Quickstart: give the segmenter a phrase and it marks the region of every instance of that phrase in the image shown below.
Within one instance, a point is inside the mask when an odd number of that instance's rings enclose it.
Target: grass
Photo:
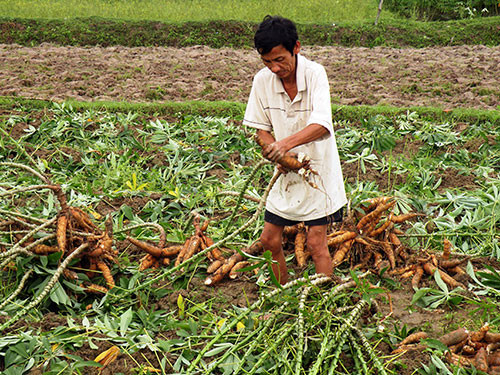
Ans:
[[[169,0],[134,0],[130,1],[120,0],[81,0],[0,0],[0,13],[3,17],[45,19],[63,19],[81,17],[99,17],[123,20],[152,20],[170,23],[176,23],[188,21],[233,20],[259,22],[268,14],[278,14],[291,19],[299,23],[327,24],[350,21],[374,20],[377,13],[378,2],[374,0],[332,1],[326,2],[319,0],[302,1],[298,0],[287,1],[283,0],[270,1],[262,0]],[[390,13],[383,11],[382,17],[392,17]]]
[[[227,21],[223,20],[201,21],[186,21],[174,23],[149,20],[140,21],[132,20],[122,20],[98,17],[43,19],[3,17],[0,21],[0,43],[17,44],[32,46],[46,42],[61,45],[91,45],[108,46],[119,45],[132,47],[141,46],[166,46],[183,47],[197,45],[205,45],[216,48],[226,47],[237,48],[253,48],[253,37],[258,21]],[[360,21],[346,21],[333,25],[329,22],[311,24],[307,23],[297,23],[297,28],[303,45],[340,45],[349,47],[360,46],[370,47],[385,46],[398,48],[407,47],[419,48],[433,46],[474,45],[479,44],[493,46],[500,44],[500,35],[497,28],[500,17],[442,22],[422,22],[388,18],[384,19],[375,27],[372,18]]]

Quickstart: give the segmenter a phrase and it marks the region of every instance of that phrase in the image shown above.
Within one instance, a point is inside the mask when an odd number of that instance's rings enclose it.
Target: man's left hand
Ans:
[[[277,141],[275,141],[267,146],[263,151],[263,155],[268,159],[274,162],[276,162],[280,160],[285,155],[288,150],[281,142]]]

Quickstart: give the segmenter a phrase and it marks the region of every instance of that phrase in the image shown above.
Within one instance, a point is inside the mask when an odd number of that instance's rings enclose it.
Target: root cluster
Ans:
[[[141,259],[141,263],[139,267],[141,271],[149,269],[156,269],[162,266],[168,266],[175,260],[174,264],[177,266],[189,259],[199,252],[206,249],[214,244],[214,241],[205,233],[209,224],[209,220],[204,221],[200,226],[200,217],[195,211],[193,219],[193,225],[195,230],[194,234],[187,239],[183,244],[177,244],[168,246],[164,246],[164,240],[160,240],[159,244],[155,245],[127,236],[127,240],[147,254]],[[224,259],[219,249],[215,248],[207,253],[207,257],[211,260]]]
[[[425,215],[418,213],[410,213],[398,215],[393,213],[393,208],[396,203],[396,199],[389,197],[379,197],[363,202],[358,213],[349,215],[337,230],[330,228],[327,239],[334,269],[345,262],[349,262],[350,268],[380,273],[385,269],[389,275],[405,280],[411,279],[412,286],[417,290],[424,274],[432,275],[437,271],[445,283],[454,288],[462,285],[457,279],[466,272],[460,266],[470,258],[466,257],[452,258],[451,243],[444,238],[444,250],[440,256],[423,250],[413,250],[400,239],[405,236],[405,232],[401,229],[401,225],[407,221]],[[291,227],[285,227],[284,234],[284,247],[293,248],[297,264],[301,267],[305,266],[310,255],[306,248],[307,228],[302,224]]]
[[[475,367],[475,369],[491,375],[500,375],[500,333],[493,333],[489,331],[490,325],[486,324],[477,331],[468,331],[462,327],[443,336],[437,339],[449,348],[445,355],[446,360],[451,364],[462,367]],[[428,337],[425,332],[418,332],[410,335],[403,340],[393,352],[393,354],[407,351],[418,350],[422,350],[426,348],[425,344],[420,344],[419,341]]]
[[[106,223],[105,230],[101,230],[84,211],[76,207],[68,206],[60,185],[49,185],[48,187],[54,192],[59,201],[61,208],[55,218],[45,221],[23,217],[12,212],[8,219],[0,222],[0,229],[5,232],[12,233],[13,244],[11,249],[0,254],[0,258],[4,259],[3,269],[15,267],[14,259],[20,254],[42,256],[60,252],[60,263],[83,245],[83,249],[76,257],[79,261],[71,266],[84,270],[90,279],[100,272],[106,281],[107,287],[88,283],[80,285],[90,292],[106,293],[108,289],[114,287],[115,283],[109,267],[109,263],[116,263],[118,252],[113,247],[113,230],[110,218]],[[77,273],[66,268],[63,271],[64,276],[73,280],[78,280]],[[39,238],[43,232],[43,237]]]
[[[127,240],[133,244],[139,249],[147,253],[141,260],[139,270],[156,269],[162,266],[168,266],[172,263],[177,266],[191,258],[196,254],[214,245],[214,241],[206,233],[209,224],[209,220],[205,220],[200,226],[200,216],[195,213],[193,218],[194,234],[187,239],[183,244],[172,245],[164,247],[156,245],[127,236]],[[206,253],[207,258],[211,262],[207,269],[208,276],[205,281],[205,285],[212,285],[219,282],[227,276],[231,279],[235,279],[242,273],[238,271],[250,264],[242,253],[236,251],[227,258],[223,255],[231,250],[227,249],[223,252],[220,248],[215,247]],[[256,254],[262,252],[263,248],[259,240],[243,251],[248,254]]]

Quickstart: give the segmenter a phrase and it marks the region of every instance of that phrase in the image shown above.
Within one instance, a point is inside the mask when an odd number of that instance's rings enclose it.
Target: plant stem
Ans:
[[[268,163],[268,161],[264,159],[261,159],[251,172],[239,194],[238,198],[230,217],[227,222],[227,224],[224,230],[222,237],[226,237],[232,224],[234,223],[234,218],[240,207],[243,197],[251,182],[252,182],[255,175],[260,169],[262,166]]]
[[[366,361],[365,360],[360,346],[356,339],[351,331],[349,334],[350,343],[355,351],[355,354],[352,355],[359,359],[363,372],[363,374],[367,374],[369,373]]]
[[[368,304],[367,300],[361,299],[353,308],[351,313],[342,325],[341,327],[336,330],[333,339],[330,339],[330,334],[325,335],[321,348],[316,361],[313,366],[310,372],[310,375],[315,375],[319,372],[327,354],[328,354],[334,345],[336,345],[337,349],[334,354],[334,358],[330,367],[330,373],[333,373],[336,367],[337,360],[343,345],[347,339],[349,331],[353,328],[353,324],[358,320],[362,311]],[[340,347],[340,350],[337,348]]]
[[[81,245],[65,258],[63,262],[59,266],[52,277],[36,299],[16,313],[14,316],[5,322],[0,327],[0,331],[4,330],[19,319],[25,312],[33,308],[39,304],[45,297],[56,283],[63,272],[67,267],[73,258],[77,256],[81,252],[89,246],[88,242]]]
[[[24,169],[37,177],[41,180],[48,185],[52,185],[50,180],[37,171],[30,167],[20,163],[8,162],[0,162],[0,166],[8,166],[16,168]],[[34,166],[36,164],[32,158],[26,152],[26,154]],[[0,130],[2,130],[1,127]]]
[[[13,250],[20,248],[21,244],[28,240],[30,238],[36,233],[41,230],[51,225],[57,221],[57,216],[56,216],[51,219],[47,221],[39,226],[35,228],[28,233],[15,244],[12,249]]]
[[[259,359],[253,366],[248,375],[253,375],[258,370],[260,366],[267,358],[274,349],[290,334],[294,327],[294,326],[295,325],[291,324],[286,328],[287,329],[281,328],[282,332],[278,337],[274,338],[272,342],[264,352],[259,354]]]
[[[16,221],[24,225],[26,225],[30,226],[31,224],[26,223],[19,219],[20,218],[26,219],[32,221],[37,222],[41,224],[46,222],[46,220],[34,217],[33,217],[19,213],[15,213],[7,210],[0,209],[0,213],[9,216],[11,219]]]
[[[11,195],[23,192],[34,190],[50,189],[52,185],[30,185],[32,186],[20,187],[4,191],[5,192],[0,192],[0,197]]]
[[[234,375],[238,374],[242,368],[248,357],[253,351],[258,344],[273,322],[274,323],[277,319],[277,315],[282,312],[284,308],[288,306],[288,302],[286,302],[270,316],[264,325],[260,330],[259,334],[245,353],[242,357],[241,361],[239,362],[238,367],[233,374]]]
[[[358,337],[361,344],[364,349],[369,355],[371,360],[372,360],[380,375],[387,375],[387,374],[383,366],[378,357],[375,353],[372,347],[368,341],[366,337],[361,330],[356,327],[353,327],[353,331],[355,332]]]
[[[22,290],[27,280],[33,271],[32,269],[29,269],[22,278],[18,286],[14,292],[5,300],[0,304],[0,310],[4,307],[19,294]]]

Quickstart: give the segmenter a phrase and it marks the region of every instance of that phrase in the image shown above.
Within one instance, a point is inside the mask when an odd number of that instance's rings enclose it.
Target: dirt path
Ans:
[[[0,45],[0,95],[14,95],[31,98],[59,100],[70,98],[87,101],[96,100],[124,100],[138,102],[154,101],[219,100],[245,102],[249,93],[253,74],[263,66],[254,50],[214,49],[202,46],[179,49],[156,47],[131,48],[119,47],[64,47],[47,44],[31,48],[14,45]],[[398,106],[435,106],[443,108],[465,107],[487,109],[500,109],[500,47],[468,46],[415,49],[320,47],[304,47],[302,51],[304,55],[324,65],[330,80],[333,104],[384,104]]]

